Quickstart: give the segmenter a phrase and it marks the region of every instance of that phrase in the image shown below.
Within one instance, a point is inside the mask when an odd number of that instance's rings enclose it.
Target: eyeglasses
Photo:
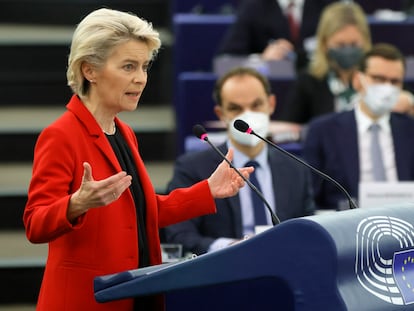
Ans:
[[[403,80],[401,79],[389,78],[385,76],[373,74],[363,73],[368,76],[372,79],[374,83],[382,84],[383,83],[389,83],[393,85],[401,86],[403,84]]]

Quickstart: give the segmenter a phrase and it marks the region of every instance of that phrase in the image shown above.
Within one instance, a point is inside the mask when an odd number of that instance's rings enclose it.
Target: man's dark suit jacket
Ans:
[[[290,41],[290,35],[289,24],[287,19],[276,0],[245,0],[241,2],[237,12],[235,23],[231,25],[220,44],[217,54],[244,55],[255,53],[262,53],[271,40],[283,38]],[[296,47],[296,51],[303,57],[303,39],[315,36],[320,14],[325,6],[334,0],[305,0],[300,31],[299,40]]]
[[[333,178],[343,186],[353,198],[358,198],[358,186],[360,178],[360,172],[357,127],[354,110],[345,112],[329,114],[317,118],[310,122],[307,135],[304,144],[304,156],[307,162]],[[395,154],[395,158],[398,180],[403,181],[414,180],[414,119],[406,115],[395,113],[391,113],[390,122]],[[330,208],[337,209],[339,201],[347,198],[332,184],[323,180],[314,174],[314,188],[315,200],[318,208]]]
[[[206,253],[210,245],[215,239],[222,237],[241,239],[243,235],[240,203],[238,195],[230,198],[216,200],[217,213],[196,218],[170,226],[165,228],[166,242],[171,243],[178,243],[182,244],[185,252],[190,251],[196,254]],[[287,156],[274,149],[269,149],[268,157],[272,172],[276,204],[276,213],[281,221],[289,219],[313,214],[314,207],[309,170]],[[186,187],[209,177],[222,160],[213,149],[188,153],[181,156],[177,159],[173,177],[168,186],[168,191],[181,187]],[[227,145],[223,144],[218,147],[223,153],[227,154]]]

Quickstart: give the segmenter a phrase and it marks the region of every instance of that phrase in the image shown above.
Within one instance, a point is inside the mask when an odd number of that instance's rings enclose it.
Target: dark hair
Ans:
[[[369,51],[365,53],[360,62],[359,67],[360,71],[365,72],[367,67],[367,63],[370,58],[373,57],[379,57],[392,61],[400,61],[403,63],[404,69],[406,65],[405,60],[405,59],[403,55],[399,49],[393,45],[386,43],[380,43],[373,45],[373,46]]]
[[[221,91],[224,84],[227,80],[235,76],[245,76],[243,75],[251,76],[256,78],[260,81],[264,88],[267,95],[271,95],[271,86],[269,81],[266,77],[256,70],[252,68],[246,67],[237,67],[230,70],[217,80],[214,87],[212,96],[215,103],[221,106],[222,104]]]

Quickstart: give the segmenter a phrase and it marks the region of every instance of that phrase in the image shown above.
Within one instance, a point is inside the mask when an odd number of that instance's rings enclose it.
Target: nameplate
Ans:
[[[397,204],[401,203],[414,202],[414,182],[364,182],[359,184],[359,207],[362,208],[378,207]]]

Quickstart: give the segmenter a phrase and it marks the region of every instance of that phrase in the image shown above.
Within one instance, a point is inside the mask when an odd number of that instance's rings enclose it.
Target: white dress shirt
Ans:
[[[287,16],[289,8],[290,3],[294,3],[292,10],[292,12],[294,19],[299,26],[301,23],[303,11],[304,4],[305,0],[276,0],[278,3],[283,13]]]

